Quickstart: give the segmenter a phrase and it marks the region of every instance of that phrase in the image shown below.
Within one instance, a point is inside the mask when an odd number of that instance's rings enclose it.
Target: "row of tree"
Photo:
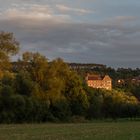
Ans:
[[[29,122],[64,121],[76,121],[85,119],[112,118],[114,119],[122,117],[140,117],[140,107],[139,102],[133,94],[129,92],[124,92],[116,90],[110,91],[102,90],[98,90],[87,87],[86,83],[82,79],[75,71],[71,70],[67,64],[63,60],[59,58],[49,62],[47,58],[38,53],[25,52],[20,60],[15,63],[10,62],[10,56],[16,54],[19,48],[19,44],[11,33],[0,32],[0,37],[0,123],[16,123]]]

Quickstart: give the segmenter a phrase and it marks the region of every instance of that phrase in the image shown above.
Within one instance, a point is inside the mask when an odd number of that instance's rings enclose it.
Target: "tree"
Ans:
[[[47,82],[48,88],[47,90],[48,96],[52,103],[55,104],[55,102],[57,102],[61,100],[66,100],[68,103],[71,109],[73,115],[84,115],[85,111],[86,110],[88,106],[88,102],[86,94],[82,86],[82,81],[76,72],[72,71],[68,66],[62,59],[58,58],[58,59],[53,60],[49,65],[47,73]]]
[[[102,118],[103,116],[102,110],[103,102],[104,98],[103,100],[103,96],[98,89],[93,89],[89,87],[86,88],[86,89],[88,97],[89,102],[89,106],[87,114],[87,118],[91,119],[96,118],[96,119],[98,118]]]
[[[6,69],[6,70],[9,69],[10,65],[9,61],[11,56],[15,55],[15,53],[16,55],[19,49],[19,43],[18,43],[13,35],[13,33],[4,32],[0,32],[0,73],[3,73],[1,72]],[[0,74],[1,75],[3,74]]]
[[[53,60],[53,61],[49,63],[49,67],[48,68],[46,77],[47,89],[48,96],[51,102],[52,103],[57,102],[55,101],[59,100],[66,98],[64,96],[65,89],[66,79],[67,81],[66,75],[68,75],[69,71],[69,69],[65,63],[64,63],[62,59],[58,58],[59,59]]]
[[[89,104],[88,100],[87,95],[83,87],[81,78],[78,76],[76,72],[72,71],[70,71],[66,81],[65,90],[65,95],[67,99],[70,104],[72,113],[73,115],[84,116],[85,116],[85,113],[89,105]]]
[[[20,72],[16,74],[14,85],[17,93],[21,95],[31,96],[34,86],[34,82],[32,81],[28,72],[26,71],[20,71]]]
[[[42,87],[44,85],[46,77],[46,74],[48,66],[48,59],[44,56],[40,55],[42,54],[37,53],[25,52],[23,55],[23,62],[25,62],[27,66],[27,69],[31,75],[32,80],[36,82]]]

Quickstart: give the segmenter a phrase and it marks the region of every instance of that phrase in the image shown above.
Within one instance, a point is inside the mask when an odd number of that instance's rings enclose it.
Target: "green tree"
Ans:
[[[87,114],[87,118],[91,119],[95,118],[93,119],[97,118],[95,119],[99,118],[97,119],[102,118],[103,118],[102,107],[103,107],[103,103],[104,99],[103,96],[98,90],[90,88],[87,88],[88,99],[89,101],[89,106]]]
[[[4,32],[0,32],[0,71],[7,69],[9,69],[10,65],[9,61],[10,57],[11,56],[15,55],[15,53],[16,55],[19,49],[19,43],[18,43],[13,35],[13,33]]]
[[[27,71],[20,71],[20,72],[16,74],[14,85],[16,92],[21,95],[31,96],[34,88],[34,83],[31,78],[30,75]]]
[[[25,52],[23,55],[23,62],[26,62],[27,68],[27,69],[29,72],[33,81],[37,82],[41,87],[43,87],[45,83],[46,78],[46,74],[48,66],[48,61],[46,57],[41,55],[42,54],[36,53]]]

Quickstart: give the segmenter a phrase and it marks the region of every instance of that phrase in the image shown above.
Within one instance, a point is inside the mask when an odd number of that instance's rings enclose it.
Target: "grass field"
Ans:
[[[0,125],[0,140],[140,140],[140,122],[97,122],[95,123],[90,123],[70,124],[36,124],[10,125]]]

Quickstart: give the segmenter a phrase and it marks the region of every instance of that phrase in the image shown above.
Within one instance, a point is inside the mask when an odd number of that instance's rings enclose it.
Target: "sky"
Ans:
[[[18,57],[24,52],[29,51],[35,52],[39,52],[44,55],[50,60],[60,57],[68,62],[89,63],[95,63],[104,64],[108,66],[115,67],[129,67],[133,68],[140,67],[140,4],[140,0],[4,0],[0,0],[0,31],[13,32],[15,37],[20,43],[20,53]]]

